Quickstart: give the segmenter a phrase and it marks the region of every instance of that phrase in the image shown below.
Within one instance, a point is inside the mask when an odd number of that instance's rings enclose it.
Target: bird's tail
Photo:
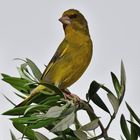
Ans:
[[[45,89],[46,89],[46,87],[42,85],[37,86],[35,89],[32,90],[32,91],[30,95],[30,97],[29,95],[26,99],[16,106],[17,107],[26,106],[24,105],[29,105],[31,102],[36,96],[38,94]]]

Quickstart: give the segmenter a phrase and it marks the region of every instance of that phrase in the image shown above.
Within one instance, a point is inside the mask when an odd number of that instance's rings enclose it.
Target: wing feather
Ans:
[[[67,44],[67,40],[66,42],[65,38],[59,46],[54,55],[47,66],[46,65],[46,69],[45,69],[41,78],[42,81],[44,78],[44,76],[45,78],[47,74],[53,66],[57,60],[59,60],[65,53],[67,49],[68,45]]]

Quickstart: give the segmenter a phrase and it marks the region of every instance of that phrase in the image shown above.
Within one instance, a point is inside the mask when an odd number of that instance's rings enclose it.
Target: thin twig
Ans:
[[[114,113],[111,117],[111,118],[106,128],[105,129],[107,132],[112,122],[115,118],[116,114]]]

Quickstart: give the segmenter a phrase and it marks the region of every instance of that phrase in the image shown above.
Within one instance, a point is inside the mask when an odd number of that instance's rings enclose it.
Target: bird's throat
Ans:
[[[64,31],[65,31],[67,24],[63,24],[63,27]]]

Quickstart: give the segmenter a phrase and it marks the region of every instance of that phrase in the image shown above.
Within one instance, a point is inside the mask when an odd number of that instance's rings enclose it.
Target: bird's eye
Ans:
[[[75,14],[68,16],[72,19],[76,18],[78,16]]]

